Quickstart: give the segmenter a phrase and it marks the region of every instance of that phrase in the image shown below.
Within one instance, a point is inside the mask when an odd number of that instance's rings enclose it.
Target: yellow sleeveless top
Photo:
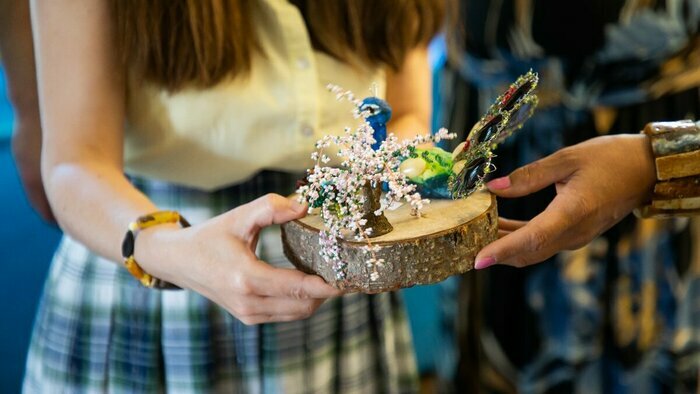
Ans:
[[[170,94],[158,87],[129,82],[127,93],[127,119],[125,139],[125,170],[129,174],[162,180],[187,186],[210,190],[244,181],[262,169],[301,171],[314,165],[309,156],[316,140],[326,134],[341,134],[346,126],[355,127],[357,122],[352,115],[353,104],[337,101],[334,94],[327,91],[326,85],[332,83],[354,91],[358,97],[367,97],[374,82],[381,97],[385,91],[385,77],[382,69],[363,69],[345,64],[327,55],[313,50],[303,18],[297,8],[285,0],[260,0],[255,7],[256,29],[264,53],[254,55],[250,74],[204,90],[185,90]]]

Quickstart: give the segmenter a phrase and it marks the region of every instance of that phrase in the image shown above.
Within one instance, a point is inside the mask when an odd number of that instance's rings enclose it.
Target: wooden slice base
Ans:
[[[486,191],[479,191],[465,199],[455,200],[431,200],[430,204],[426,205],[421,218],[410,216],[410,206],[405,204],[395,210],[384,212],[395,229],[390,233],[371,239],[373,245],[380,247],[376,254],[377,258],[385,260],[384,266],[377,268],[379,276],[375,282],[369,278],[373,270],[365,265],[371,254],[365,250],[366,242],[341,241],[341,257],[348,264],[345,278],[339,281],[330,264],[324,261],[319,254],[319,232],[323,225],[320,216],[315,214],[282,225],[282,238],[285,256],[300,270],[321,276],[325,281],[339,289],[369,293],[378,293],[421,284],[428,284],[442,281],[449,276],[465,272],[473,268],[475,257],[479,250],[497,238],[497,213],[495,196]]]

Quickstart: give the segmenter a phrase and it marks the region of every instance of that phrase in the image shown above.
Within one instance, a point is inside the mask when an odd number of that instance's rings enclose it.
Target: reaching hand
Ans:
[[[651,147],[645,135],[619,135],[595,138],[580,144],[563,149],[547,157],[518,169],[508,176],[493,180],[486,185],[491,191],[501,197],[511,198],[525,196],[552,184],[556,186],[557,195],[544,211],[528,222],[499,218],[499,239],[488,245],[477,254],[475,268],[480,269],[496,264],[503,264],[521,267],[543,261],[560,251],[580,248],[622,219],[649,198],[655,181],[655,171]]]
[[[225,308],[245,324],[296,320],[308,317],[329,297],[338,296],[341,292],[327,284],[318,276],[305,274],[295,269],[276,268],[258,259],[254,253],[261,228],[274,224],[279,224],[302,217],[306,214],[306,207],[276,194],[269,194],[199,225],[184,229],[155,227],[142,232],[137,239],[136,252],[144,251],[135,258],[144,262],[144,269],[155,276],[196,291]],[[170,251],[166,256],[162,251]]]

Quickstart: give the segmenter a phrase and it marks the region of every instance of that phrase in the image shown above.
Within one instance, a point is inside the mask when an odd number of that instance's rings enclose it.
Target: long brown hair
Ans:
[[[253,24],[252,13],[256,0],[111,0],[116,46],[121,59],[135,78],[159,84],[172,92],[187,86],[209,87],[228,77],[236,77],[250,70],[254,51],[260,51]],[[314,48],[348,63],[359,61],[371,65],[384,65],[396,70],[400,68],[407,52],[412,48],[430,39],[440,28],[443,21],[445,0],[290,0],[300,11],[306,23]]]

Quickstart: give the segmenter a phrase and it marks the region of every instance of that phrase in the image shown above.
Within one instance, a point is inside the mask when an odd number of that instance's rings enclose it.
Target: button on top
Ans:
[[[307,137],[310,137],[314,135],[314,130],[309,124],[305,123],[303,123],[300,129],[302,134]]]
[[[301,57],[297,59],[297,67],[300,69],[305,69],[309,68],[310,64],[308,59],[305,57]]]

